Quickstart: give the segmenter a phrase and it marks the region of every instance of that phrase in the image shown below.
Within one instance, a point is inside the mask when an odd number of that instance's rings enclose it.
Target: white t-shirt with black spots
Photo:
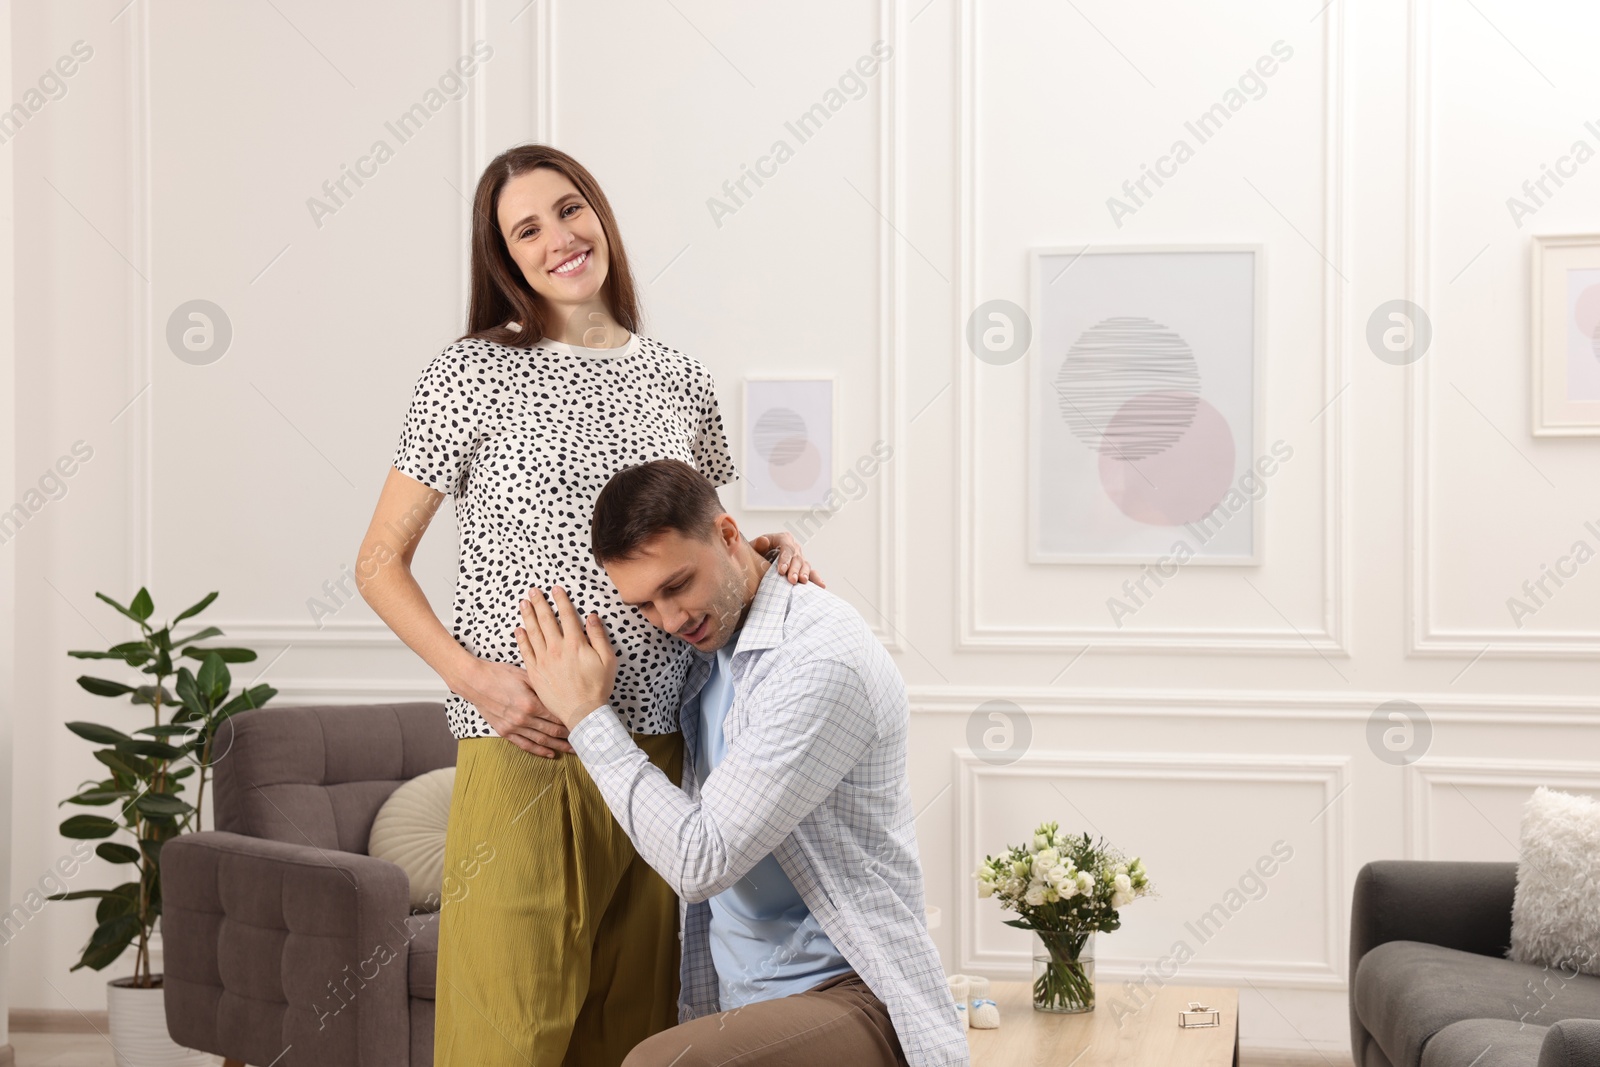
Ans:
[[[676,732],[679,697],[694,652],[691,645],[652,625],[637,608],[626,605],[589,550],[593,502],[615,471],[654,459],[675,458],[690,463],[716,487],[737,479],[709,371],[700,362],[650,338],[634,335],[619,349],[588,349],[546,340],[531,348],[513,348],[480,338],[450,344],[423,369],[416,386],[393,462],[395,469],[453,498],[460,531],[460,562],[454,597],[452,635],[478,658],[522,665],[513,629],[521,623],[517,605],[530,589],[563,585],[581,616],[595,610],[604,622],[619,661],[611,705],[630,732],[656,734]],[[498,736],[468,700],[452,692],[445,702],[449,727],[456,738]]]

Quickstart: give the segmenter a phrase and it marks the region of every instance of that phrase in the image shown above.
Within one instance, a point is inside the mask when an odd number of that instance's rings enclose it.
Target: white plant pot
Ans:
[[[168,1034],[164,1004],[164,991],[160,988],[144,989],[125,984],[132,980],[125,978],[107,982],[107,1002],[109,1021],[109,1038],[113,1046],[116,1067],[212,1067],[214,1059],[211,1054],[184,1048],[175,1043]]]

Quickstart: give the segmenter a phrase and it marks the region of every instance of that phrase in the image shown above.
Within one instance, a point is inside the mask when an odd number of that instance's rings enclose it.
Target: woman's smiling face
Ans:
[[[608,269],[608,248],[602,226],[594,211],[567,177],[551,167],[538,167],[508,179],[500,193],[497,212],[499,229],[512,258],[535,293],[554,306],[572,308],[598,300]]]

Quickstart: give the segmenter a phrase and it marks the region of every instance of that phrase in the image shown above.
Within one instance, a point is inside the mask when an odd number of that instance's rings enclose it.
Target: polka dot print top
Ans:
[[[580,616],[595,610],[604,622],[619,661],[612,705],[629,731],[654,735],[676,731],[679,696],[693,655],[692,646],[653,626],[637,608],[626,605],[589,550],[593,502],[615,471],[651,460],[671,457],[689,462],[717,487],[737,479],[709,371],[698,361],[649,338],[633,335],[621,349],[586,349],[546,340],[531,348],[514,348],[478,338],[454,342],[429,363],[419,376],[392,464],[400,472],[453,498],[460,532],[460,560],[453,605],[453,637],[478,658],[522,665],[513,630],[522,623],[516,606],[529,589],[563,584]],[[456,738],[498,736],[469,700],[452,692],[445,703],[449,727]]]

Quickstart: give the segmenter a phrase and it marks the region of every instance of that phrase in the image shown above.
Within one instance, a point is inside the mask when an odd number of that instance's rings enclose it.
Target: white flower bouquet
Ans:
[[[1084,953],[1095,931],[1110,932],[1120,928],[1119,908],[1153,891],[1142,862],[1085,833],[1080,836],[1060,834],[1058,822],[1041,823],[1027,844],[1012,847],[1002,857],[986,857],[975,873],[979,898],[995,897],[1004,909],[1018,912],[1019,919],[1005,920],[1007,925],[1035,931],[1049,954],[1034,979],[1034,1005],[1040,1011],[1079,1012],[1093,1009],[1092,955]]]

